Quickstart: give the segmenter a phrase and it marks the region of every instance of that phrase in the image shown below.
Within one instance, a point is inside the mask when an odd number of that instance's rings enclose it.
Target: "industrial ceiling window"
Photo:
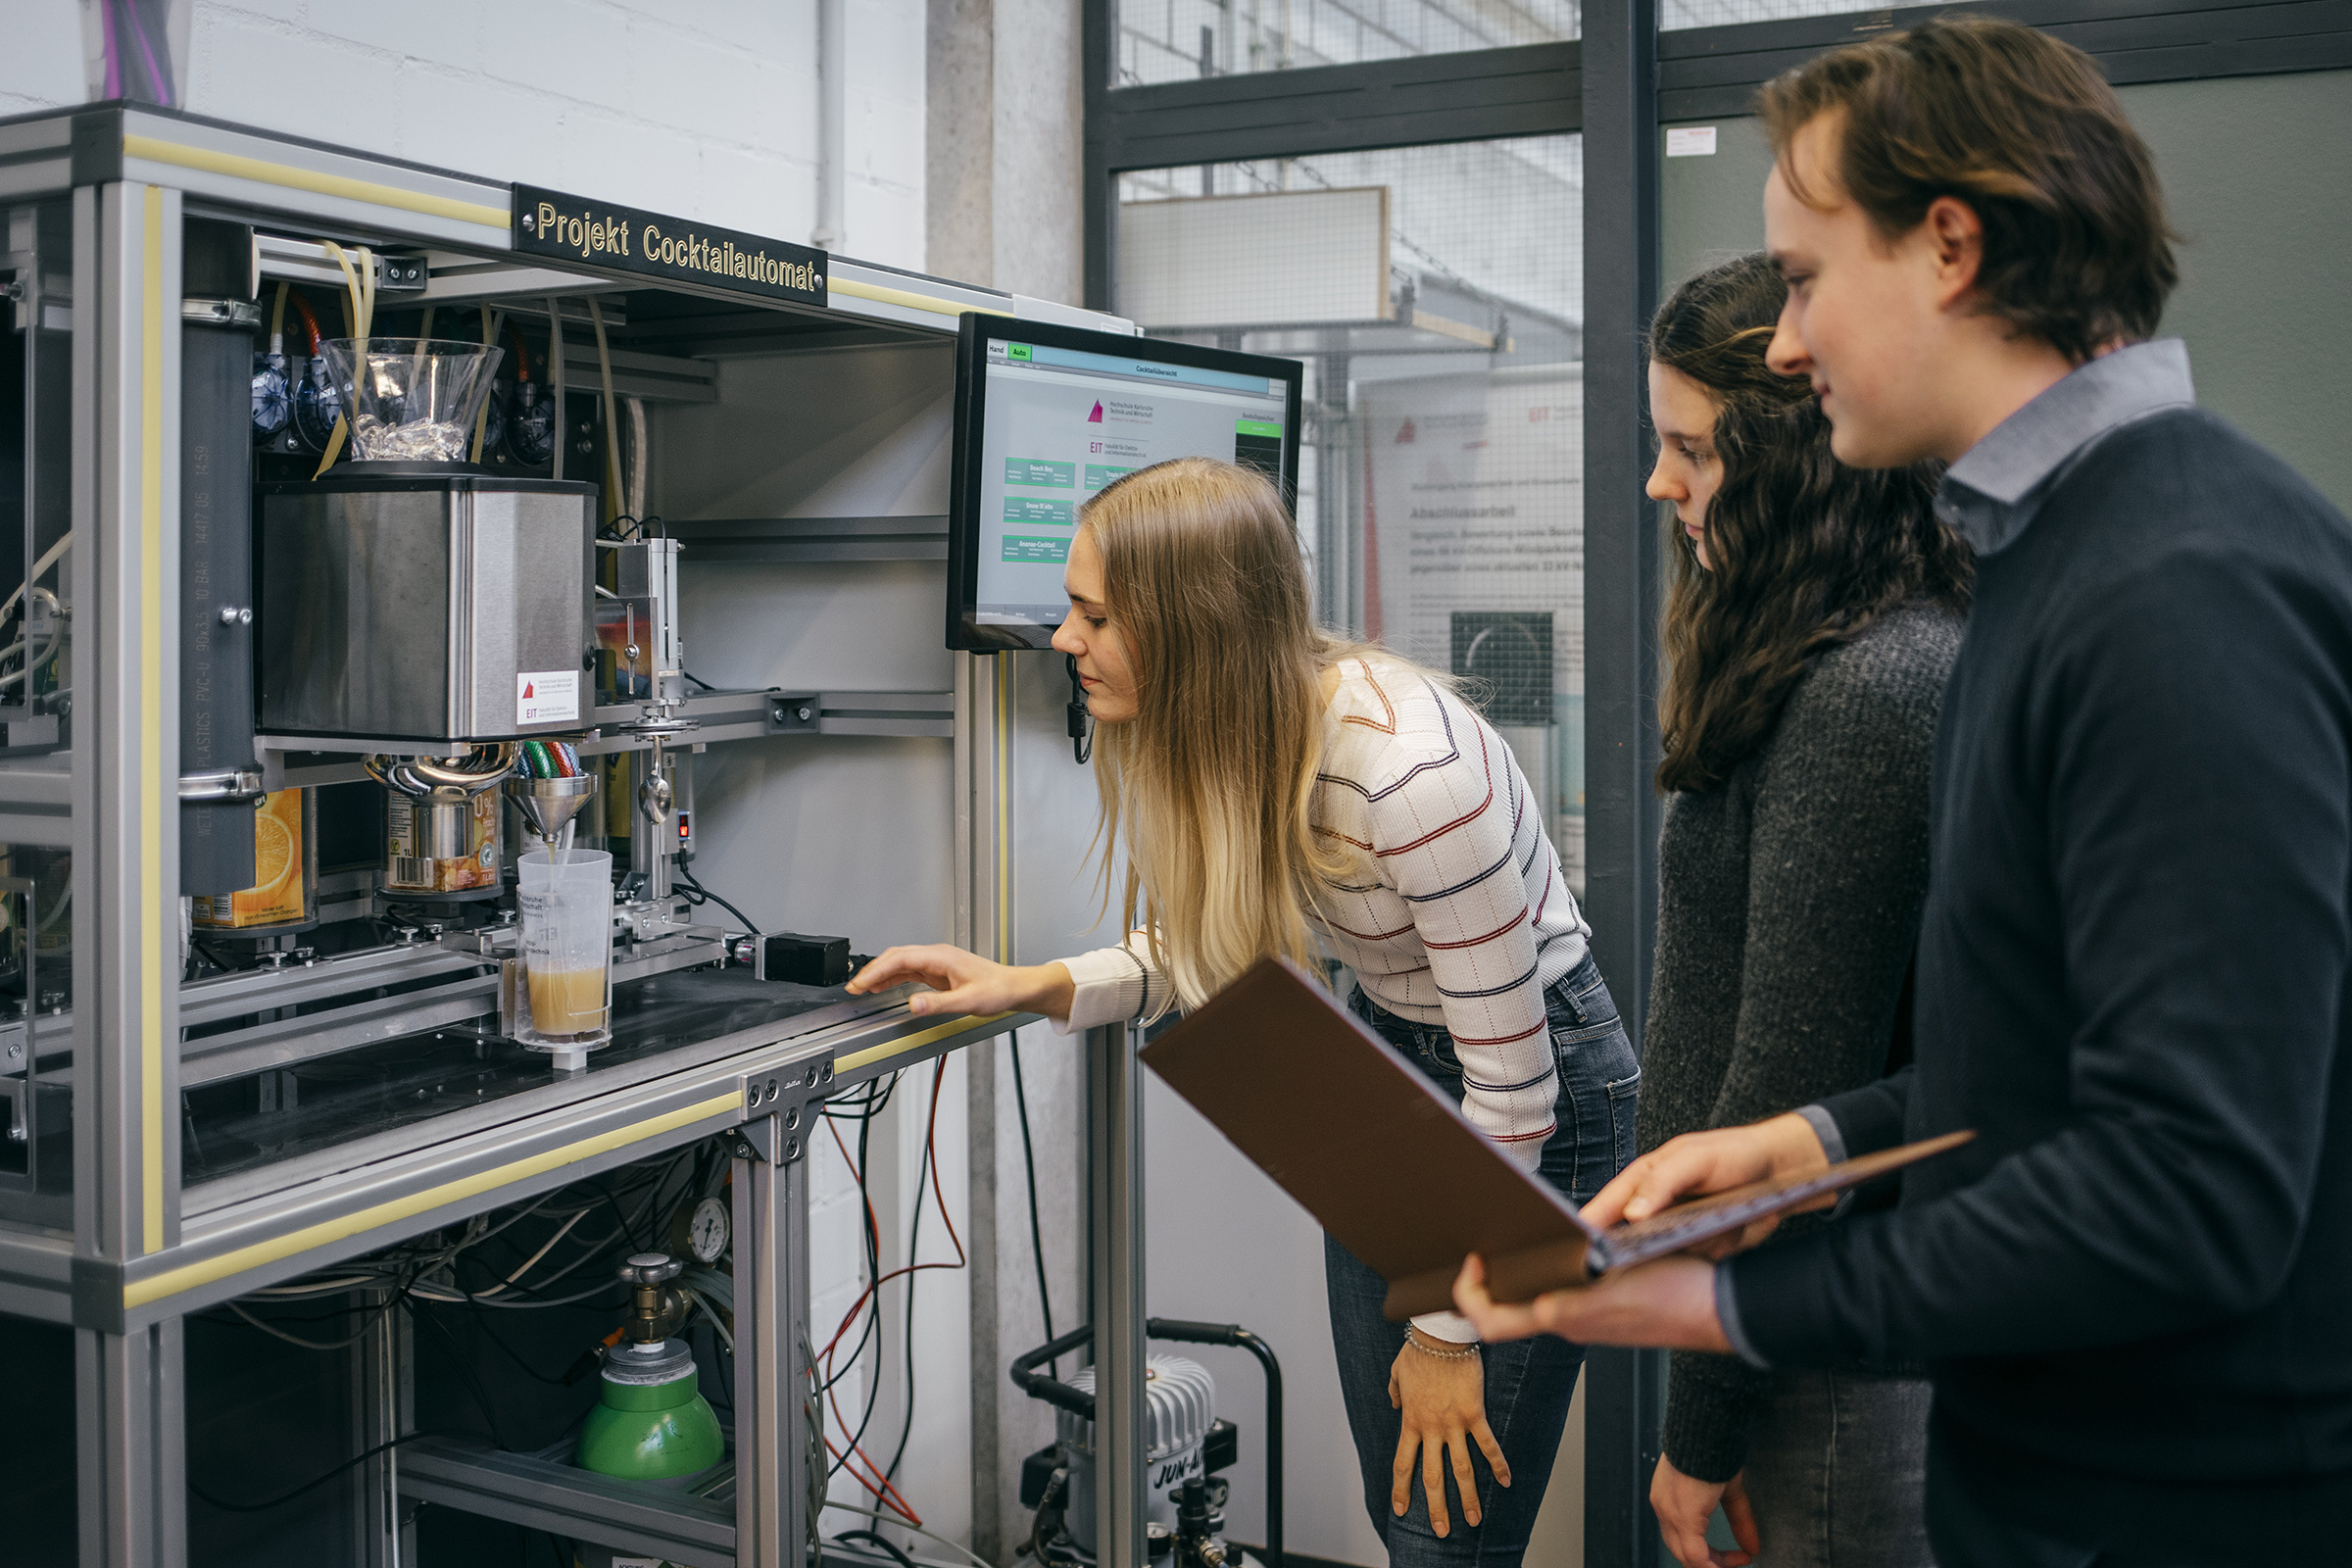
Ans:
[[[1661,32],[1858,13],[1849,0],[1659,0],[1658,27]]]
[[[1152,334],[1301,359],[1307,367],[1298,514],[1325,621],[1466,677],[1542,798],[1572,887],[1584,892],[1581,138],[1572,133],[1129,172],[1119,177],[1116,307]]]
[[[1568,40],[1578,36],[1580,0],[1129,0],[1119,8],[1115,85],[1126,86],[1153,84],[1197,77],[1368,62]]]

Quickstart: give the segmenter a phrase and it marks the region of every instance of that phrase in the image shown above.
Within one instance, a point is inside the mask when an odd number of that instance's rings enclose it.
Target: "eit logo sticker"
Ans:
[[[1093,409],[1086,422],[1099,423],[1103,422],[1103,409],[1102,404],[1099,400],[1094,403]]]

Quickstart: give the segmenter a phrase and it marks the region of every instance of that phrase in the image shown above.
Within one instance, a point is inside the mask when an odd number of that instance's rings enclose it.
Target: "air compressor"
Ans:
[[[1215,1386],[1208,1370],[1189,1358],[1158,1353],[1148,1358],[1145,1374],[1147,1550],[1152,1560],[1175,1568],[1240,1568],[1245,1555],[1223,1538],[1228,1483],[1218,1476],[1239,1458],[1237,1425],[1214,1415]],[[1092,1568],[1098,1559],[1095,1509],[1095,1371],[1086,1366],[1064,1382],[1036,1369],[1091,1344],[1092,1325],[1073,1330],[1012,1360],[1009,1376],[1017,1388],[1056,1409],[1056,1442],[1025,1458],[1020,1494],[1022,1505],[1036,1510],[1026,1551],[1043,1568]],[[1266,1379],[1266,1568],[1282,1568],[1282,1396],[1279,1361],[1261,1339],[1241,1326],[1153,1318],[1145,1324],[1148,1338],[1168,1342],[1228,1346],[1248,1349],[1258,1359]]]

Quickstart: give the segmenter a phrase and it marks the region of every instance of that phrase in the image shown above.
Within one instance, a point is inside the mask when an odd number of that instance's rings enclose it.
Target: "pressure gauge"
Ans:
[[[684,1226],[687,1248],[695,1258],[705,1264],[713,1264],[726,1252],[731,1237],[731,1216],[727,1202],[718,1197],[707,1197],[700,1200],[685,1218]]]

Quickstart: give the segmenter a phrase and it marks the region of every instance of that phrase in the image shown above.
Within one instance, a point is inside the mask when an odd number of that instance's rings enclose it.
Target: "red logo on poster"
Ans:
[[[1394,440],[1396,444],[1403,444],[1412,443],[1416,440],[1415,426],[1411,419],[1407,418],[1401,424]]]
[[[531,700],[535,695],[535,690],[532,682],[526,681],[522,696],[523,700]]]
[[[1103,416],[1102,405],[1098,400],[1094,406],[1087,422],[1102,423]]]

